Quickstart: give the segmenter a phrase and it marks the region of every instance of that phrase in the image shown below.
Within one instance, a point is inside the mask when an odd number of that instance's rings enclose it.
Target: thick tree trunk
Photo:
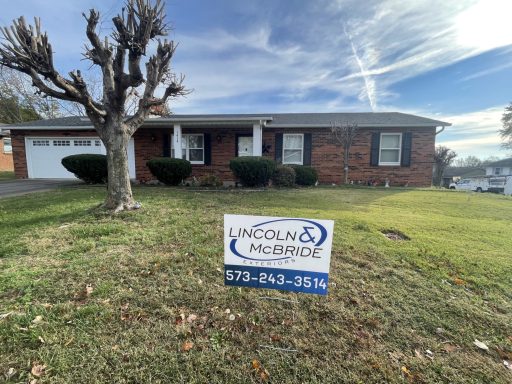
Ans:
[[[127,150],[130,137],[127,133],[121,133],[117,132],[111,135],[108,139],[104,141],[107,153],[108,179],[108,187],[107,196],[104,204],[104,208],[116,212],[124,210],[129,210],[134,208],[134,203],[130,181],[128,162],[128,154]]]

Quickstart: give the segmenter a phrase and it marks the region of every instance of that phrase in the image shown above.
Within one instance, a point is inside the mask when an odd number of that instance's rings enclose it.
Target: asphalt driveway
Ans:
[[[27,180],[16,180],[0,181],[0,198],[16,196],[30,193],[48,191],[64,186],[78,185],[82,183],[80,180],[56,179],[31,179]]]

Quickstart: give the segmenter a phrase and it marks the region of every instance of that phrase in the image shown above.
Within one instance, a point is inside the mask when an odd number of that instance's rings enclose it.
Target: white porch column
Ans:
[[[173,141],[174,154],[174,158],[182,158],[182,132],[181,125],[177,124],[174,124]]]
[[[253,124],[253,156],[262,156],[262,130],[263,130],[261,122],[257,124]]]

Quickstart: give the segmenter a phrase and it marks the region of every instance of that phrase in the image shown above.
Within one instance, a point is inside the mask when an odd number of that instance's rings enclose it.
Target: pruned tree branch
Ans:
[[[134,115],[127,120],[127,124],[132,128],[141,124],[144,119],[148,116],[152,106],[165,104],[168,98],[183,96],[190,92],[184,87],[184,77],[182,74],[179,78],[170,73],[170,62],[176,49],[176,46],[173,41],[164,40],[159,42],[156,54],[151,57],[146,65],[147,76],[143,96],[139,103],[138,109]],[[157,99],[153,96],[159,84],[165,83],[166,87],[163,96]]]
[[[88,93],[86,85],[78,71],[70,75],[72,79],[66,79],[55,70],[53,62],[53,50],[46,33],[41,33],[40,19],[35,17],[35,26],[27,25],[24,18],[15,19],[11,28],[5,27],[1,29],[5,42],[0,45],[0,65],[22,72],[30,76],[33,84],[41,94],[68,101],[78,102],[84,105],[86,109],[98,116],[105,116],[106,112],[100,104],[94,102]],[[48,80],[56,87],[54,88],[42,79]]]

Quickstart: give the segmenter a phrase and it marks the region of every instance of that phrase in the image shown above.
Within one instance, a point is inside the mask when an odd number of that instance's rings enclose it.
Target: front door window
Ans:
[[[238,152],[237,152],[239,157],[248,156],[253,156],[253,137],[251,136],[239,136],[238,139]]]

